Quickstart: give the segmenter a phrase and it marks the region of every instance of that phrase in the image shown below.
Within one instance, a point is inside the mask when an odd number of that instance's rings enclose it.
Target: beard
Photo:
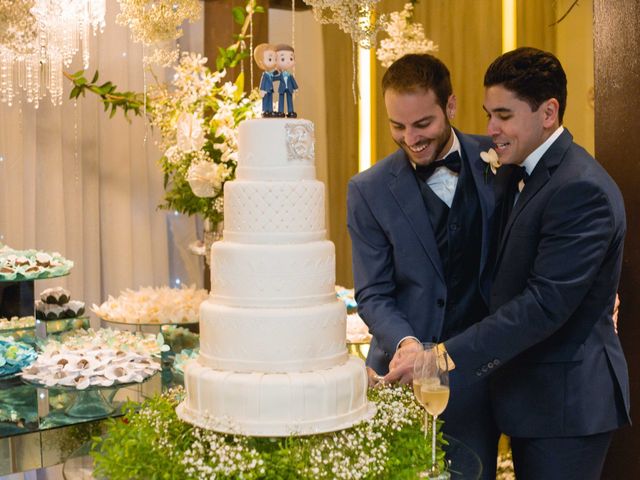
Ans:
[[[426,165],[430,164],[436,160],[442,158],[446,152],[444,150],[452,135],[452,129],[450,123],[447,121],[442,133],[442,134],[435,138],[422,140],[411,146],[418,147],[425,145],[430,145],[434,144],[433,154],[425,159],[424,157],[418,161],[415,159],[420,157],[422,152],[413,152],[403,140],[399,140],[393,139],[396,144],[404,151],[413,163],[421,165]]]

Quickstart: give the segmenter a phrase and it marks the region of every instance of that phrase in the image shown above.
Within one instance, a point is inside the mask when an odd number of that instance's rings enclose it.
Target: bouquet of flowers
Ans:
[[[161,208],[173,209],[189,215],[199,213],[214,226],[223,220],[223,186],[225,182],[234,178],[237,159],[237,126],[242,120],[259,116],[258,94],[254,91],[247,95],[241,90],[244,82],[242,73],[235,82],[221,83],[226,74],[225,70],[213,72],[205,66],[207,59],[198,54],[184,53],[177,68],[171,88],[161,84],[151,90],[148,105],[151,124],[158,129],[161,135],[160,148],[165,152],[160,162],[164,175],[165,197]]]

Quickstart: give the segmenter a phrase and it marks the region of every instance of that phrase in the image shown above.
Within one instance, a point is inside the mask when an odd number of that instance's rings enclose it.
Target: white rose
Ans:
[[[221,187],[221,180],[218,165],[211,162],[201,161],[193,164],[189,167],[187,174],[187,180],[194,194],[200,197],[213,197]]]
[[[188,152],[200,150],[203,146],[205,141],[205,133],[203,128],[203,119],[196,113],[182,113],[179,117],[176,125],[177,131],[177,147],[184,152]]]

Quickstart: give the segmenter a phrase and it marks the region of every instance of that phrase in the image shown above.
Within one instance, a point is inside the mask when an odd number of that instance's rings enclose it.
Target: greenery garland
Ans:
[[[227,435],[201,429],[179,420],[174,409],[184,396],[184,389],[179,388],[148,400],[141,405],[132,402],[125,406],[124,418],[108,420],[107,436],[94,438],[91,455],[94,459],[95,475],[113,480],[128,479],[258,479],[262,480],[303,479],[404,479],[415,478],[417,472],[429,466],[431,461],[431,446],[423,431],[423,409],[415,402],[412,390],[407,387],[388,386],[369,390],[369,399],[377,404],[377,413],[373,419],[340,432],[302,437],[276,438],[261,438]],[[446,442],[438,430],[437,443],[437,461],[442,469],[445,464],[443,448]]]

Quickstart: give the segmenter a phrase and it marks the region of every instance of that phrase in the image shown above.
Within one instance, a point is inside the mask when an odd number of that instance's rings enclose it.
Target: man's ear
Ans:
[[[457,100],[455,95],[451,94],[447,100],[446,113],[448,119],[452,121],[455,116],[455,115],[457,107]]]
[[[559,108],[560,108],[558,100],[556,98],[552,98],[545,101],[541,106],[543,118],[543,126],[546,128],[552,128],[555,126],[559,126],[560,122],[559,117]]]

